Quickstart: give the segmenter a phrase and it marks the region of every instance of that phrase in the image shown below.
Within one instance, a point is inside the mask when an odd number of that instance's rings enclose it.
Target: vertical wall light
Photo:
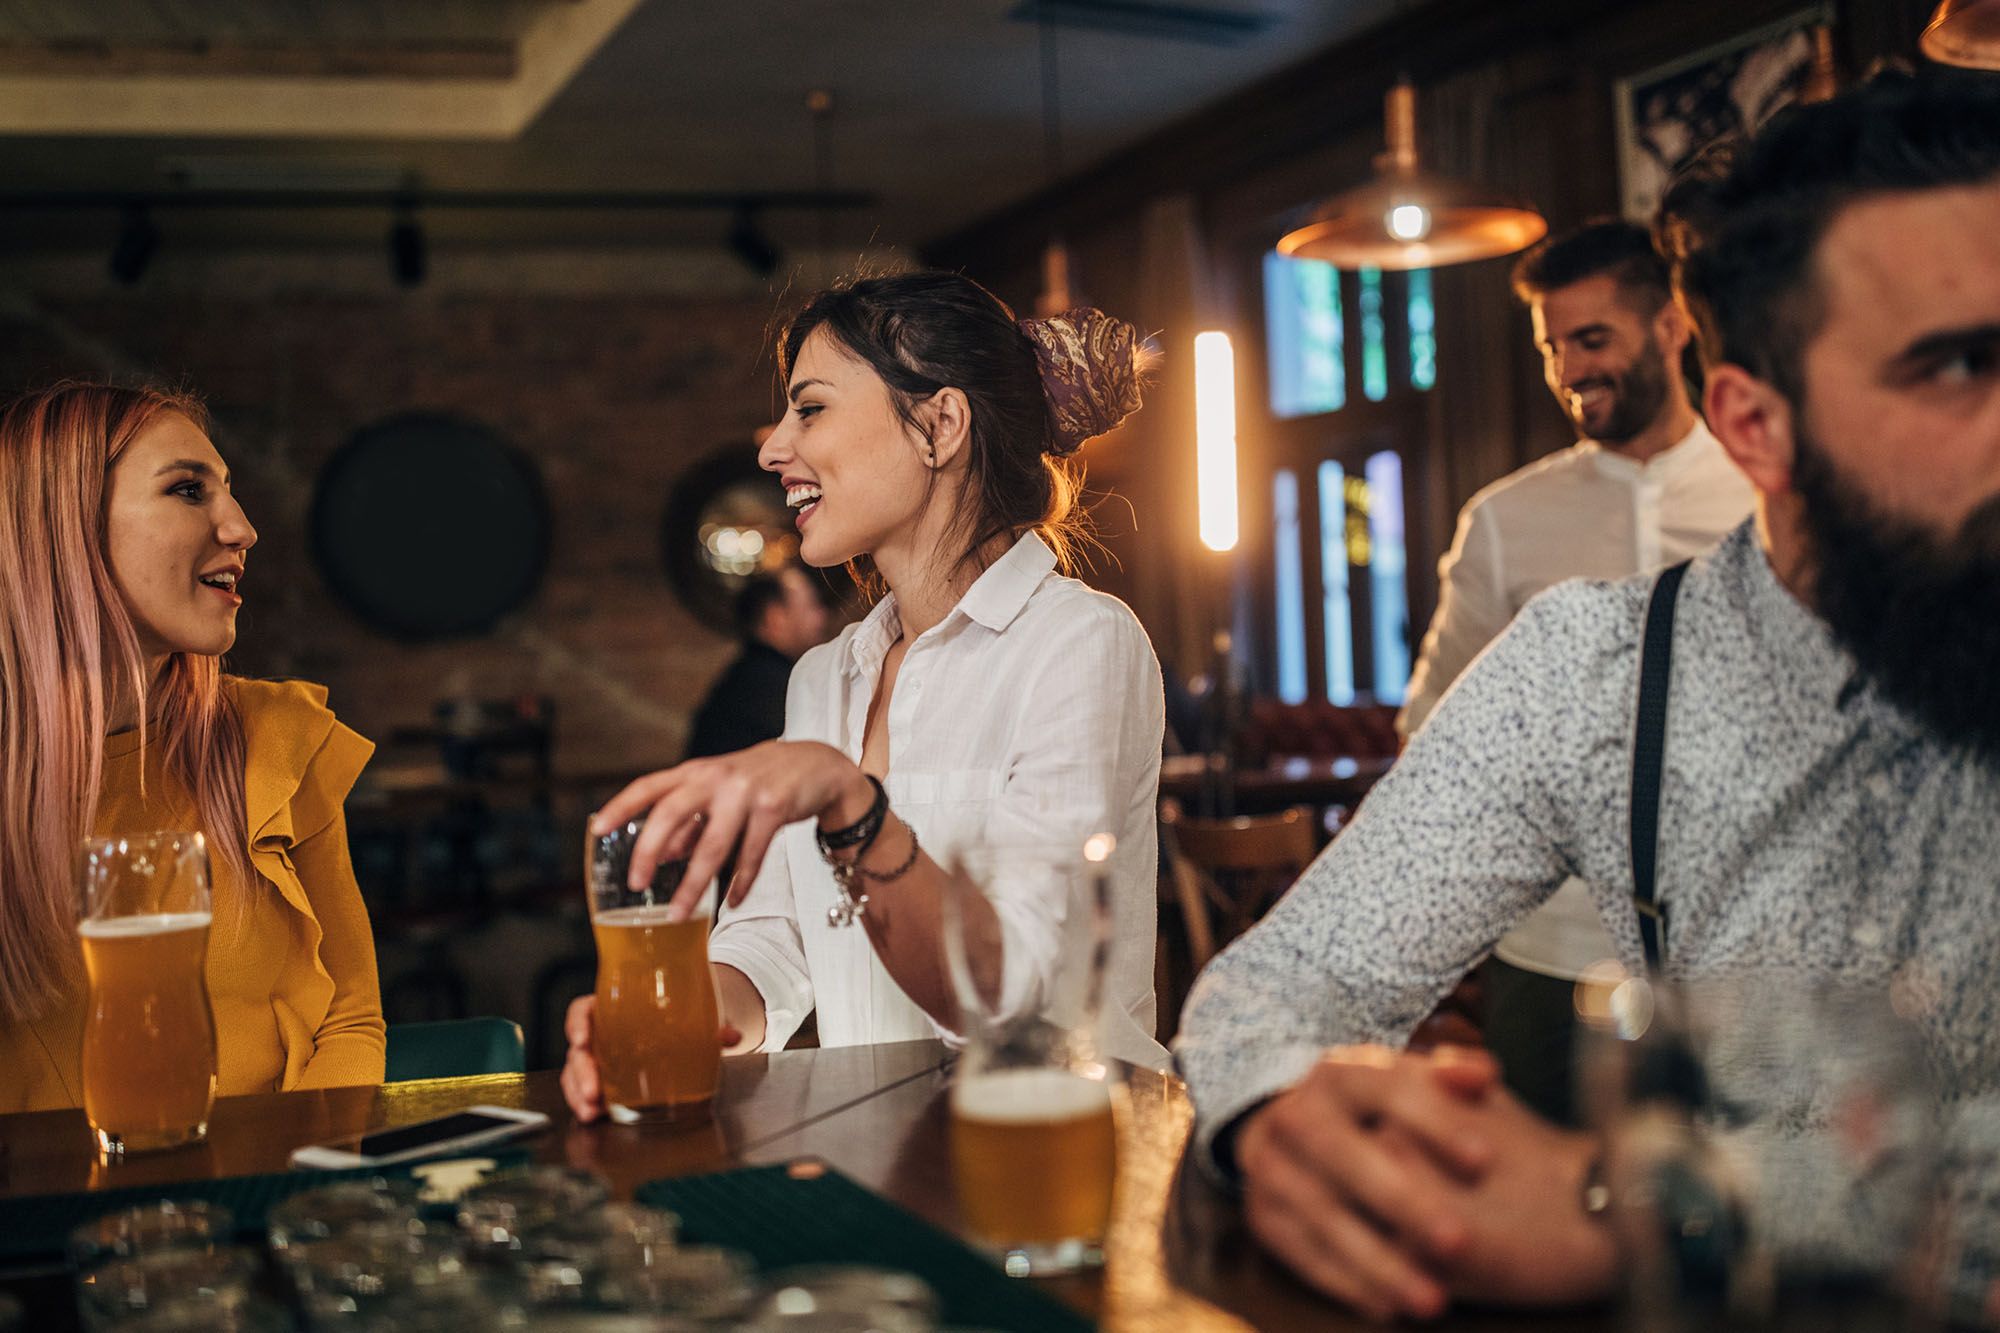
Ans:
[[[1228,334],[1211,330],[1195,337],[1197,480],[1200,540],[1209,548],[1219,552],[1233,549],[1238,539],[1236,405],[1232,346]]]

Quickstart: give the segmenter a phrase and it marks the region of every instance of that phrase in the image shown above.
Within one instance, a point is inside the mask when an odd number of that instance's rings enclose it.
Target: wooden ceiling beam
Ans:
[[[376,78],[507,80],[519,73],[518,49],[512,40],[478,41],[304,44],[225,41],[146,44],[69,41],[41,44],[0,41],[0,75],[108,78],[159,76],[177,77]]]

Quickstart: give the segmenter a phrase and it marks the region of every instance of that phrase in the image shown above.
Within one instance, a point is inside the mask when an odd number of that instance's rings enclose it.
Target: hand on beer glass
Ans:
[[[570,1045],[559,1081],[567,1101],[578,1122],[591,1123],[606,1113],[606,1105],[603,1076],[595,1047],[597,1016],[597,998],[594,994],[575,997],[569,1006],[565,1021],[565,1035]],[[717,1030],[718,1049],[736,1046],[743,1038],[738,1030],[723,1019]]]
[[[104,1158],[203,1141],[215,1095],[217,1072],[216,1034],[204,975],[212,912],[206,844],[200,832],[157,832],[84,840],[81,851],[81,912],[78,928],[89,991],[81,1054],[84,1108]]]
[[[663,862],[685,861],[679,889],[666,906],[668,920],[685,920],[733,850],[736,855],[734,876],[726,891],[727,903],[737,905],[752,884],[775,835],[788,824],[817,817],[833,827],[852,824],[868,812],[875,792],[858,766],[838,750],[816,742],[771,741],[728,755],[694,760],[634,780],[592,817],[591,835],[603,836],[633,820],[644,823],[630,854],[628,882],[635,890],[649,881]]]
[[[593,1001],[581,1019],[568,1025],[573,1046],[564,1077],[565,1090],[580,1118],[591,1118],[599,1102],[620,1123],[705,1118],[719,1084],[722,1046],[720,1006],[708,958],[709,917],[677,914],[670,907],[683,885],[685,862],[663,861],[634,886],[628,872],[644,825],[634,820],[587,839],[585,867],[588,903],[598,956],[598,977]]]

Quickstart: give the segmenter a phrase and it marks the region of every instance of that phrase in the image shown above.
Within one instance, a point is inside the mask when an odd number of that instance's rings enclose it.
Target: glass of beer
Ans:
[[[205,1137],[217,1079],[216,1036],[204,973],[212,913],[208,859],[201,832],[156,832],[85,840],[81,850],[81,915],[78,928],[89,991],[81,1054],[84,1109],[105,1158],[202,1142]]]
[[[598,960],[595,1046],[610,1114],[617,1123],[686,1121],[708,1117],[720,1077],[719,1007],[708,960],[709,916],[698,913],[678,922],[668,918],[668,908],[686,865],[680,861],[662,862],[648,887],[633,890],[626,881],[631,852],[644,820],[635,820],[605,835],[589,839],[586,880]]]
[[[1113,842],[1109,835],[1097,835],[1080,854],[1044,849],[977,848],[953,856],[943,906],[945,954],[966,1042],[952,1086],[952,1156],[961,1215],[972,1234],[1000,1258],[1008,1275],[1034,1277],[1099,1265],[1111,1210],[1115,1172],[1117,1067],[1100,1050],[1096,1028],[1110,934],[1109,885],[1104,873]],[[1014,901],[1041,899],[1033,918],[1048,932],[1044,939],[1014,941],[1014,959],[989,901],[1001,893]]]

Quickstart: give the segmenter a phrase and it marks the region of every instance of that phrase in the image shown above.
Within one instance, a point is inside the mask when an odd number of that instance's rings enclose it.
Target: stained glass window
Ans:
[[[1337,461],[1322,461],[1318,471],[1321,543],[1321,567],[1326,669],[1326,696],[1330,702],[1343,705],[1353,703],[1355,695],[1352,629],[1348,593],[1349,563],[1348,514],[1345,471]]]
[[[1369,457],[1365,469],[1369,494],[1368,525],[1372,559],[1369,565],[1374,698],[1381,703],[1402,704],[1411,670],[1408,624],[1402,466],[1398,454],[1385,450]]]
[[[1324,262],[1290,259],[1270,251],[1263,261],[1272,412],[1286,418],[1337,410],[1345,404],[1344,322],[1337,271]]]
[[[1358,308],[1362,346],[1363,395],[1370,401],[1379,402],[1387,396],[1388,383],[1385,324],[1383,306],[1382,278],[1379,270],[1364,267],[1358,272],[1359,288]]]
[[[1298,478],[1291,469],[1281,469],[1275,474],[1273,492],[1275,523],[1275,574],[1278,688],[1280,700],[1289,704],[1304,702],[1307,690],[1307,660],[1303,606],[1304,602]]]
[[[1431,275],[1430,270],[1413,270],[1407,276],[1407,319],[1410,342],[1410,379],[1412,387],[1421,390],[1431,389],[1435,385],[1437,349]]]

